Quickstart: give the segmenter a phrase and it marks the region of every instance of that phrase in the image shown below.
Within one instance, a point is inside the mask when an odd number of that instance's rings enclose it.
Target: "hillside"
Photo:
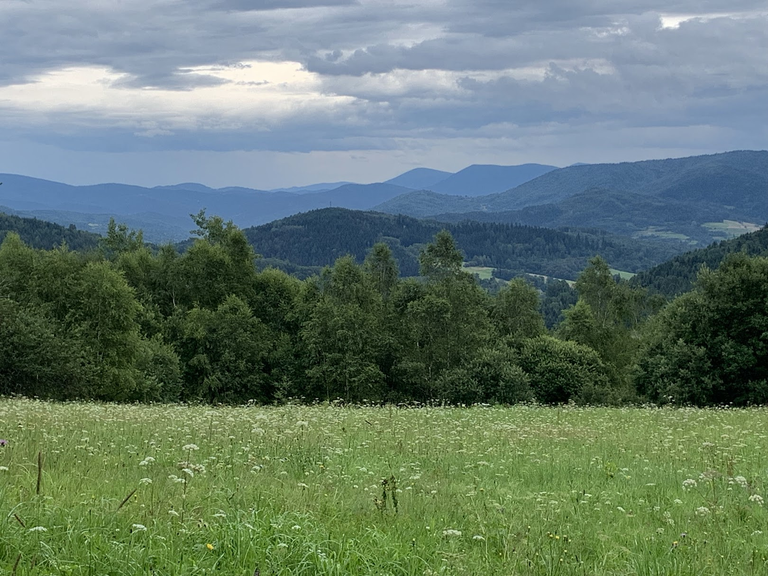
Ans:
[[[447,213],[433,216],[435,220],[449,222],[472,220],[487,222],[512,223],[553,228],[581,226],[585,224],[619,235],[663,239],[675,242],[685,242],[690,245],[710,243],[719,233],[725,234],[724,229],[703,227],[698,223],[728,221],[750,221],[754,216],[746,211],[709,202],[688,202],[666,199],[634,193],[600,189],[591,189],[556,203],[532,206],[520,210],[496,212]]]
[[[454,221],[470,219],[554,226],[573,225],[599,227],[618,233],[638,236],[677,237],[696,244],[724,238],[717,224],[727,220],[738,220],[761,226],[768,218],[768,151],[738,151],[697,157],[615,164],[580,165],[554,170],[503,193],[469,198],[418,192],[398,197],[376,207],[379,211]]]
[[[768,225],[759,230],[729,240],[717,242],[705,248],[692,251],[679,255],[646,271],[640,273],[633,278],[633,282],[670,297],[689,291],[692,287],[700,268],[704,265],[712,269],[717,268],[726,256],[732,253],[743,252],[749,255],[755,255],[768,256]]]
[[[72,250],[86,251],[97,248],[99,239],[98,235],[76,229],[74,226],[64,227],[54,223],[31,218],[25,218],[7,213],[5,207],[0,207],[0,244],[9,232],[16,232],[27,245],[39,249],[49,249],[60,246],[64,243]]]
[[[679,252],[671,247],[609,235],[599,231],[560,231],[517,225],[470,222],[451,224],[420,220],[409,217],[338,209],[323,209],[293,216],[265,225],[244,229],[245,234],[258,253],[266,257],[301,266],[319,266],[332,264],[340,255],[351,254],[360,262],[374,243],[382,241],[389,245],[399,263],[402,276],[418,275],[418,254],[422,246],[430,241],[439,230],[446,228],[453,234],[469,265],[494,268],[506,274],[532,273],[573,280],[592,257],[600,253],[614,268],[635,272],[663,261]]]
[[[479,196],[497,193],[510,189],[557,169],[555,166],[536,164],[526,164],[514,166],[484,165],[472,165],[431,186],[424,186],[424,188],[443,194],[469,196]]]
[[[451,172],[437,170],[426,168],[415,168],[385,182],[385,183],[409,188],[416,190],[429,189],[436,184],[453,175]]]

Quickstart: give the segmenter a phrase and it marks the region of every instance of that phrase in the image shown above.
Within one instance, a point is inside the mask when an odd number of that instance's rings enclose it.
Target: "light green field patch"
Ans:
[[[540,278],[546,281],[554,280],[555,281],[564,281],[571,287],[575,286],[575,281],[545,275],[530,273],[526,273],[528,276]]]
[[[648,228],[634,233],[632,238],[642,238],[653,237],[667,239],[674,239],[695,244],[697,243],[684,234],[672,232],[656,226],[649,226]]]
[[[148,406],[37,402],[0,399],[0,436],[9,442],[0,448],[0,573],[27,576],[110,574],[125,576],[208,574],[281,576],[570,575],[732,575],[768,573],[768,500],[766,407],[744,410],[499,407],[397,409],[393,407],[292,406],[270,407]]]
[[[464,266],[465,271],[471,274],[477,274],[481,280],[487,280],[492,278],[492,274],[495,268],[491,267],[484,267],[468,266]]]
[[[732,220],[724,220],[721,222],[711,222],[702,224],[703,227],[712,232],[719,232],[729,238],[736,237],[746,233],[754,232],[760,229],[761,227],[755,223],[734,221]]]
[[[634,277],[635,273],[619,270],[611,268],[610,270],[611,274],[615,276],[617,275],[624,280],[628,280]]]

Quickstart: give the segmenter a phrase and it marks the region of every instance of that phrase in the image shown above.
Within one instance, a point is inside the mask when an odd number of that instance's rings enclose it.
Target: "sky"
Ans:
[[[768,147],[768,2],[762,0],[141,0],[0,0],[0,170],[77,184],[123,182],[149,186],[194,181],[213,186],[246,186],[263,189],[340,180],[378,182],[418,166],[454,171],[474,163],[515,164],[534,162],[563,166],[577,162],[619,162]]]

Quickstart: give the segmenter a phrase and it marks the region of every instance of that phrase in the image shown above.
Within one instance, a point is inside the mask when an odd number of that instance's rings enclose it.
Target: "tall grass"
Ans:
[[[172,406],[128,406],[0,400],[0,436],[9,442],[0,449],[0,572],[20,575],[188,575],[193,574],[262,575],[384,575],[639,574],[764,574],[768,572],[768,519],[763,503],[768,475],[768,410],[606,409],[528,407],[449,409],[344,408],[340,407],[219,408]]]

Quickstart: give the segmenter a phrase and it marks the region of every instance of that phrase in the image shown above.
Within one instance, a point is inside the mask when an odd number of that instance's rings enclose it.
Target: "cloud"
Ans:
[[[768,119],[768,11],[759,0],[584,0],[521,1],[493,0],[150,0],[130,3],[117,0],[4,0],[0,5],[0,35],[5,41],[0,65],[0,139],[19,139],[73,149],[148,152],[181,150],[307,152],[447,150],[473,142],[520,152],[513,141],[548,145],[559,136],[570,143],[573,133],[591,140],[596,133],[635,138],[640,134],[660,150],[696,148],[704,126],[741,148],[760,140],[755,136]],[[672,132],[694,138],[687,144]]]

